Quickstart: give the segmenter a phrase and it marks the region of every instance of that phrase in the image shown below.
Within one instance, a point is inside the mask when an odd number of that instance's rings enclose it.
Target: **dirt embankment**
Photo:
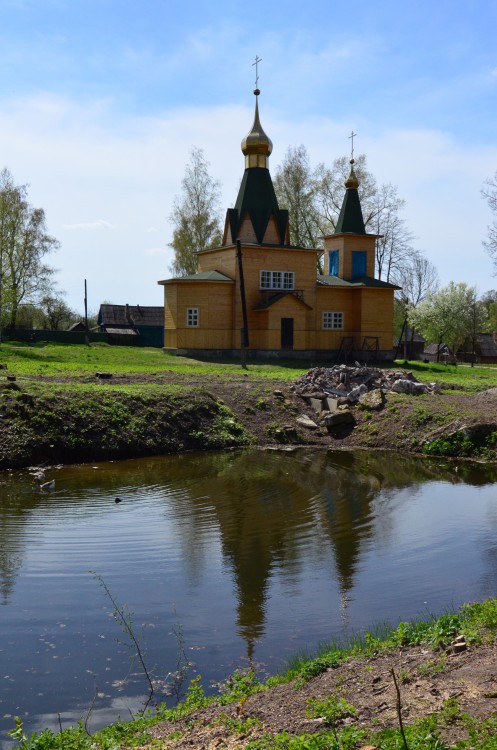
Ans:
[[[494,460],[496,453],[492,437],[497,428],[497,388],[473,395],[454,390],[416,395],[386,391],[379,408],[361,405],[357,400],[347,403],[347,394],[337,398],[337,412],[349,414],[346,422],[326,425],[326,413],[319,415],[308,397],[314,394],[295,383],[260,379],[245,373],[225,379],[217,376],[194,377],[165,373],[157,377],[137,376],[115,377],[101,382],[98,391],[63,390],[67,379],[57,380],[58,390],[44,393],[43,383],[55,381],[42,378],[19,378],[15,383],[3,382],[0,388],[0,468],[20,467],[40,463],[48,464],[124,458],[189,450],[218,449],[248,445],[305,445],[336,448],[381,448],[422,453],[430,442],[441,448],[439,455],[456,454]],[[148,383],[157,385],[152,394],[137,394],[123,387]],[[443,443],[448,435],[453,443]]]
[[[493,716],[497,717],[497,644],[472,647],[459,653],[435,652],[428,648],[408,647],[366,659],[352,659],[334,668],[329,668],[303,685],[293,682],[277,686],[255,694],[243,701],[224,706],[214,705],[177,722],[163,722],[149,730],[157,745],[175,750],[203,750],[209,748],[242,748],[252,741],[283,732],[293,735],[311,734],[325,730],[332,731],[322,716],[310,718],[308,708],[313,699],[323,701],[331,696],[347,702],[353,709],[350,715],[337,721],[337,730],[348,725],[369,734],[388,728],[398,729],[397,694],[391,671],[394,670],[400,691],[402,720],[406,726],[432,714],[438,714],[437,731],[447,747],[458,741],[468,739],[468,721],[461,721],[462,714],[466,714],[478,723]],[[277,747],[269,742],[266,747]]]

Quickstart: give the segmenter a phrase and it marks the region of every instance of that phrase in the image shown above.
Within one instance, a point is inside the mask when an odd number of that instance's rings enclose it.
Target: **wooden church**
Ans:
[[[240,145],[245,158],[245,169],[235,206],[227,211],[222,246],[198,252],[198,272],[193,275],[160,281],[165,293],[165,323],[164,348],[168,352],[192,356],[205,354],[232,355],[243,349],[251,356],[272,356],[335,359],[391,359],[393,355],[393,310],[395,285],[375,279],[375,243],[377,235],[366,233],[358,192],[358,183],[352,158],[339,219],[334,233],[324,237],[325,275],[317,274],[317,259],[324,249],[291,246],[288,211],[279,207],[268,166],[272,143],[260,124],[258,102],[260,91],[256,88],[255,118],[251,129]]]

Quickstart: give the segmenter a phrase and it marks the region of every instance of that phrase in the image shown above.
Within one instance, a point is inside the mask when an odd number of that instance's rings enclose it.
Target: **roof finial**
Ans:
[[[357,136],[357,133],[354,133],[353,129],[349,138],[350,140],[351,138],[351,158],[350,163],[353,164],[354,162],[354,137]]]
[[[351,139],[351,157],[349,161],[350,165],[350,173],[345,183],[345,187],[348,189],[357,189],[359,185],[359,182],[355,173],[354,168],[354,162],[355,164],[354,155],[354,138],[358,135],[352,130],[351,134],[348,139]]]
[[[263,60],[257,56],[259,55],[256,55],[254,63],[251,65],[256,67],[256,71],[255,86],[254,93],[257,97],[259,95],[260,91],[258,87],[258,82],[259,78],[258,71],[258,64]]]

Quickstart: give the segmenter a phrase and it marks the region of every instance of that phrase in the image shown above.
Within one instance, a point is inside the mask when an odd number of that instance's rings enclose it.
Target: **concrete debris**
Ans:
[[[358,404],[361,408],[368,410],[373,410],[378,411],[382,409],[384,405],[385,401],[385,395],[381,389],[374,389],[360,396]]]
[[[307,429],[309,429],[314,430],[318,428],[318,425],[311,419],[306,415],[301,415],[303,416],[298,417],[296,421],[298,425]]]
[[[421,393],[436,393],[441,390],[435,383],[425,384],[418,381],[410,372],[402,370],[384,369],[362,366],[337,365],[332,367],[317,367],[311,369],[296,380],[292,387],[295,393],[303,397],[311,397],[319,399],[323,399],[331,395],[336,396],[345,396],[351,401],[356,402],[362,394],[379,388],[383,393],[394,392],[417,395]]]
[[[385,403],[385,395],[389,393],[400,393],[412,395],[440,393],[440,387],[435,383],[425,384],[419,382],[409,371],[359,366],[338,365],[331,367],[317,367],[300,376],[291,387],[294,393],[304,399],[319,417],[319,423],[331,431],[356,422],[348,407],[358,406],[363,409],[372,410],[381,410]],[[311,425],[300,422],[300,426],[314,429]]]
[[[351,411],[347,409],[348,410],[338,411],[334,413],[326,414],[323,417],[323,421],[325,425],[328,430],[332,430],[337,427],[340,427],[348,425],[355,425],[355,419]]]

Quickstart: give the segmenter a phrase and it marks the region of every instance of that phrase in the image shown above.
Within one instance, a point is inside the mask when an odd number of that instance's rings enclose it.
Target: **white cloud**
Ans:
[[[234,204],[244,167],[240,143],[253,121],[253,102],[249,99],[246,106],[190,107],[167,111],[156,117],[115,116],[110,101],[84,102],[40,96],[2,103],[0,110],[0,153],[9,154],[9,167],[17,183],[30,183],[29,196],[33,204],[45,207],[49,230],[62,242],[53,263],[59,267],[58,286],[66,290],[69,305],[81,310],[83,279],[88,280],[91,307],[96,308],[103,299],[136,299],[142,304],[162,304],[162,292],[156,280],[166,278],[173,255],[167,244],[173,236],[169,218],[193,144],[204,149],[211,175],[222,182],[222,210]],[[464,280],[484,291],[492,286],[491,263],[480,245],[491,217],[487,206],[480,198],[480,186],[497,162],[497,147],[461,143],[447,131],[382,128],[367,116],[354,124],[334,116],[315,116],[311,111],[295,106],[292,116],[282,116],[277,104],[268,97],[260,102],[262,125],[275,144],[271,164],[272,175],[289,145],[307,144],[312,164],[348,153],[351,126],[360,133],[356,152],[367,152],[370,169],[380,182],[393,182],[407,202],[406,219],[420,249],[425,250],[438,269],[443,282]],[[143,231],[158,234],[152,247],[143,249]],[[105,219],[81,221],[82,214],[91,217],[105,215]]]
[[[114,225],[102,219],[96,221],[90,222],[83,222],[72,224],[62,224],[62,229],[75,230],[82,229],[86,230],[115,229]]]

